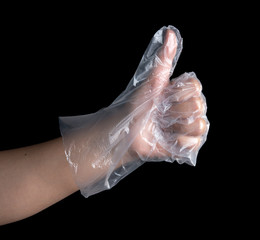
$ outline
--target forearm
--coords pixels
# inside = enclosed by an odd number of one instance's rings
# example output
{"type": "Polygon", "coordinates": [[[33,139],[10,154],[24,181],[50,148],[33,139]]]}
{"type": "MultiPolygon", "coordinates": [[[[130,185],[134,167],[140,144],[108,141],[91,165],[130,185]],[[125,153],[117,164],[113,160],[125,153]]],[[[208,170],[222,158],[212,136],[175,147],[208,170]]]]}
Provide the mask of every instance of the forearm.
{"type": "Polygon", "coordinates": [[[44,143],[22,148],[0,152],[0,225],[22,219],[32,215],[46,208],[78,190],[73,178],[73,174],[65,157],[63,144],[61,138],[57,138],[57,139],[44,143]]]}

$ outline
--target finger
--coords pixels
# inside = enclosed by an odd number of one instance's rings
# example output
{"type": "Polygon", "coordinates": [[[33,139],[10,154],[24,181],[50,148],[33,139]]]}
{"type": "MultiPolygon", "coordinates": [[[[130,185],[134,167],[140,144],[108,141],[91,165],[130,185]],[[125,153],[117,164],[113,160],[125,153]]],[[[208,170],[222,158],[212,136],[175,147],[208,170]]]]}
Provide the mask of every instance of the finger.
{"type": "Polygon", "coordinates": [[[181,123],[189,124],[193,122],[198,118],[202,116],[205,112],[206,106],[205,108],[205,103],[202,97],[193,97],[184,102],[180,102],[173,103],[171,108],[166,112],[164,118],[169,118],[176,119],[176,122],[181,123]]]}
{"type": "Polygon", "coordinates": [[[201,137],[188,136],[182,135],[178,135],[172,142],[169,146],[169,144],[162,144],[164,145],[157,144],[156,148],[157,154],[159,153],[163,156],[173,157],[173,158],[177,156],[183,156],[190,152],[198,149],[200,145],[201,141],[201,137]]]}
{"type": "Polygon", "coordinates": [[[148,80],[151,84],[153,89],[161,89],[169,83],[169,79],[172,72],[172,64],[177,51],[177,39],[176,35],[173,30],[169,29],[167,29],[165,33],[164,42],[160,49],[159,49],[157,54],[155,54],[153,61],[153,67],[148,79],[148,80]]]}
{"type": "Polygon", "coordinates": [[[179,77],[180,78],[173,79],[171,82],[171,86],[170,86],[166,89],[168,96],[172,102],[178,102],[187,101],[189,98],[194,97],[198,97],[201,95],[202,87],[201,83],[200,82],[197,78],[193,77],[189,77],[185,79],[183,79],[179,77]]]}
{"type": "Polygon", "coordinates": [[[177,141],[177,150],[174,154],[173,158],[177,160],[179,163],[183,163],[186,162],[194,166],[196,165],[196,157],[197,151],[199,148],[201,144],[201,137],[197,137],[183,136],[184,135],[180,136],[179,137],[177,141]]]}
{"type": "Polygon", "coordinates": [[[170,130],[174,133],[180,134],[188,136],[201,136],[206,133],[207,128],[207,124],[205,120],[201,118],[197,118],[193,123],[189,124],[181,124],[177,123],[172,126],[170,130]]]}
{"type": "Polygon", "coordinates": [[[190,151],[194,150],[198,148],[200,143],[200,137],[196,137],[180,135],[177,140],[177,143],[179,147],[179,151],[181,152],[186,150],[190,151]]]}
{"type": "MultiPolygon", "coordinates": [[[[180,34],[178,30],[172,26],[163,27],[157,31],[151,40],[146,50],[136,71],[130,85],[135,87],[140,85],[141,83],[145,83],[145,86],[149,85],[156,88],[161,87],[169,83],[169,78],[172,73],[182,49],[182,39],[180,34]]],[[[154,90],[154,88],[148,90],[146,91],[154,90]]]]}

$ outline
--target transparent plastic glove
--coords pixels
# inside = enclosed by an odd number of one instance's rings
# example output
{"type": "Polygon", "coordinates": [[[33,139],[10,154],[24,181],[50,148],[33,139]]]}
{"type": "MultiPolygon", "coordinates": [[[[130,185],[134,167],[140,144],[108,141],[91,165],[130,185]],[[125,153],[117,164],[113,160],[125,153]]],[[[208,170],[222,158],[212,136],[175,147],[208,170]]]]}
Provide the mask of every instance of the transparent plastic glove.
{"type": "Polygon", "coordinates": [[[195,165],[198,152],[200,148],[205,141],[209,125],[206,115],[206,104],[205,99],[201,92],[202,86],[194,73],[186,73],[175,79],[170,80],[182,48],[182,39],[177,29],[172,26],[162,28],[156,32],[143,56],[136,72],[124,92],[109,106],[95,113],[81,116],[65,117],[60,117],[60,127],[63,138],[67,160],[73,168],[75,179],[82,193],[86,197],[110,188],[146,161],[163,161],[183,163],[185,162],[191,165],[195,165]]]}

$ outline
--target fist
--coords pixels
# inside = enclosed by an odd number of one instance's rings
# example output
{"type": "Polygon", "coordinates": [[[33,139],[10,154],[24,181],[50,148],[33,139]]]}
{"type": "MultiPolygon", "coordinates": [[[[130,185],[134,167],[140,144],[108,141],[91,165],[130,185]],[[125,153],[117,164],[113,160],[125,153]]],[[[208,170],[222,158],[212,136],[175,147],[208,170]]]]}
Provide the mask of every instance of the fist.
{"type": "Polygon", "coordinates": [[[172,80],[169,79],[173,71],[173,65],[176,64],[178,52],[178,40],[176,35],[173,30],[167,29],[165,35],[164,43],[153,58],[149,59],[152,69],[147,79],[141,85],[135,96],[138,100],[138,104],[135,108],[143,109],[139,113],[145,115],[145,122],[142,126],[142,129],[137,130],[139,133],[133,143],[133,151],[137,153],[140,158],[145,161],[172,161],[176,160],[180,163],[185,162],[192,165],[196,165],[196,158],[199,149],[205,141],[209,126],[209,123],[206,116],[206,103],[205,98],[202,93],[202,85],[194,73],[185,73],[177,78],[172,80]]]}

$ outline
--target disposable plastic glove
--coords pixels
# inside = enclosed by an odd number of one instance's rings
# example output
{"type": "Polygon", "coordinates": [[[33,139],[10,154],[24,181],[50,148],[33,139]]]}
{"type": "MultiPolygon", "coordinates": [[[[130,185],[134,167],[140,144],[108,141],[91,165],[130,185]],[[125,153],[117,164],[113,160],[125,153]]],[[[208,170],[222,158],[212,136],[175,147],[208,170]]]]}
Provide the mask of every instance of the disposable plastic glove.
{"type": "Polygon", "coordinates": [[[209,123],[206,117],[206,101],[201,92],[202,86],[194,73],[185,73],[177,78],[170,80],[172,74],[182,49],[182,39],[178,30],[172,26],[160,28],[153,37],[141,60],[136,72],[124,92],[109,106],[95,113],[81,116],[65,117],[60,117],[60,127],[64,142],[66,158],[74,171],[75,180],[84,196],[87,197],[96,193],[110,188],[146,161],[163,161],[183,163],[185,162],[191,165],[195,165],[198,152],[206,139],[209,123]]]}

